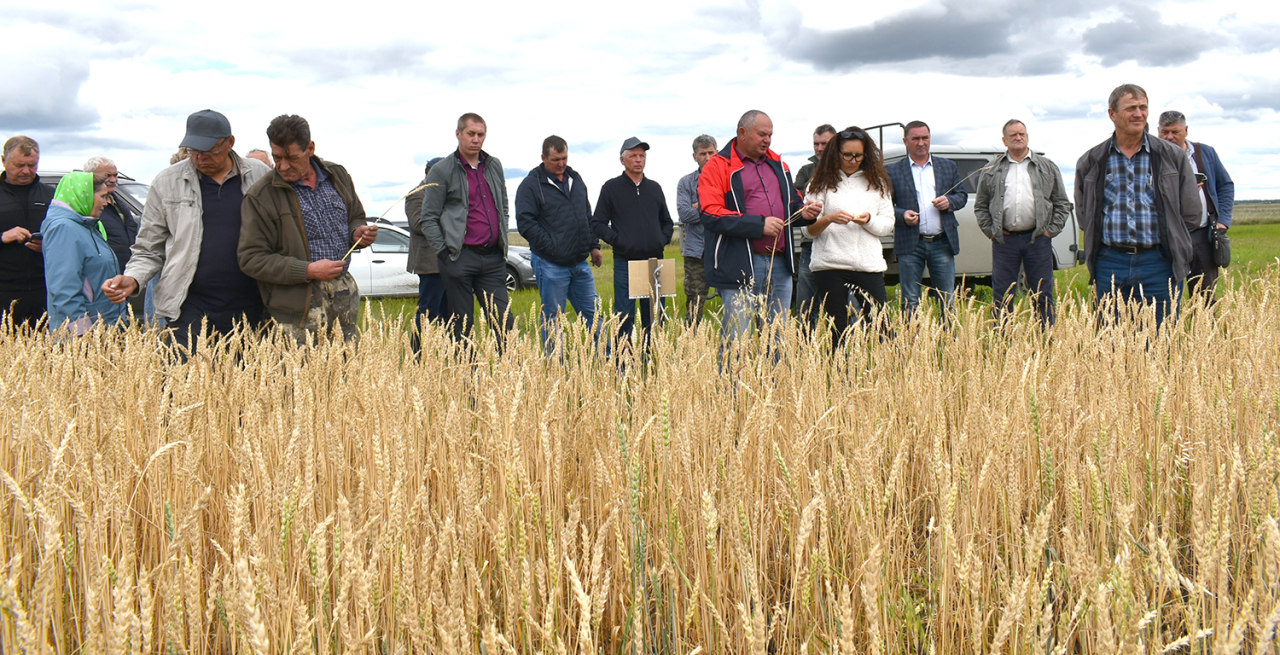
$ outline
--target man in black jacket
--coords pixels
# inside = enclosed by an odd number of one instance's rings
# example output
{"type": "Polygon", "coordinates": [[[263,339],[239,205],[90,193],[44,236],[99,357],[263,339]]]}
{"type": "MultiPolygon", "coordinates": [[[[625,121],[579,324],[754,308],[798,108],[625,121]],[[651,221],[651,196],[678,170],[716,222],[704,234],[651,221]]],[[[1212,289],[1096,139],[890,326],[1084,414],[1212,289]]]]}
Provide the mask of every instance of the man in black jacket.
{"type": "Polygon", "coordinates": [[[38,175],[39,145],[26,136],[17,136],[6,141],[3,147],[3,172],[0,176],[0,282],[0,315],[7,313],[15,325],[22,324],[34,327],[46,311],[46,294],[43,259],[40,239],[32,237],[39,232],[55,190],[40,182],[38,175]]]}
{"type": "Polygon", "coordinates": [[[546,351],[553,352],[556,338],[553,332],[558,316],[564,312],[568,301],[590,329],[594,325],[597,296],[594,279],[586,260],[589,255],[592,265],[599,267],[602,263],[602,255],[590,225],[591,211],[587,189],[579,174],[567,166],[568,152],[567,142],[561,137],[553,135],[544,140],[542,148],[542,164],[529,172],[518,188],[516,196],[517,228],[529,244],[532,254],[532,264],[539,288],[543,321],[542,335],[546,351]]]}
{"type": "MultiPolygon", "coordinates": [[[[593,232],[614,249],[614,275],[615,311],[621,316],[620,337],[628,339],[634,328],[635,301],[629,297],[628,265],[630,261],[662,257],[665,247],[672,240],[674,225],[661,186],[643,175],[648,144],[633,136],[627,139],[621,147],[620,159],[625,171],[619,177],[608,180],[602,187],[592,222],[593,232]]],[[[642,326],[647,334],[652,322],[650,300],[643,299],[639,302],[642,326]]]]}

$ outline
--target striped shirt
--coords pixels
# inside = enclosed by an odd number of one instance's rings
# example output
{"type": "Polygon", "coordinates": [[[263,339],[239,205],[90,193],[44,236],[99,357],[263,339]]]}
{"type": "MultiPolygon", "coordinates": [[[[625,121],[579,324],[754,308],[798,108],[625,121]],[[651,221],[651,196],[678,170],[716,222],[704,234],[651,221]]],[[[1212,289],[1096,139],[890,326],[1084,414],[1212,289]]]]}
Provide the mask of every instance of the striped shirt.
{"type": "Polygon", "coordinates": [[[1150,248],[1160,244],[1160,239],[1155,202],[1155,185],[1152,173],[1151,159],[1152,155],[1148,142],[1149,136],[1144,134],[1141,146],[1131,159],[1118,150],[1113,135],[1107,163],[1102,214],[1102,238],[1106,245],[1150,248]]]}
{"type": "MultiPolygon", "coordinates": [[[[316,187],[313,189],[300,181],[291,183],[297,195],[312,262],[324,260],[341,261],[352,243],[348,230],[348,208],[324,169],[314,159],[311,164],[316,173],[316,187]]],[[[349,263],[343,265],[345,270],[349,263]]]]}

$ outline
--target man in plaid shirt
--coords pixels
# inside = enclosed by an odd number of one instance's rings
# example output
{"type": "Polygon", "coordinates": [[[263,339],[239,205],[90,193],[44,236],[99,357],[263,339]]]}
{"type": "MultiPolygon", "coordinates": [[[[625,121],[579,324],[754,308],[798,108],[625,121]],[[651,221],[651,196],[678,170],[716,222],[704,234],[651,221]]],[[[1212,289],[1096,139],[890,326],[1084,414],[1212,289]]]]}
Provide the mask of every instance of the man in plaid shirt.
{"type": "Polygon", "coordinates": [[[1114,296],[1119,311],[1121,303],[1136,301],[1155,305],[1155,320],[1158,327],[1172,309],[1176,313],[1192,257],[1190,230],[1197,228],[1201,212],[1194,172],[1184,151],[1147,133],[1148,101],[1146,91],[1137,85],[1124,84],[1110,94],[1108,114],[1116,127],[1112,137],[1085,153],[1077,163],[1074,192],[1084,237],[1085,256],[1100,308],[1114,296]]]}

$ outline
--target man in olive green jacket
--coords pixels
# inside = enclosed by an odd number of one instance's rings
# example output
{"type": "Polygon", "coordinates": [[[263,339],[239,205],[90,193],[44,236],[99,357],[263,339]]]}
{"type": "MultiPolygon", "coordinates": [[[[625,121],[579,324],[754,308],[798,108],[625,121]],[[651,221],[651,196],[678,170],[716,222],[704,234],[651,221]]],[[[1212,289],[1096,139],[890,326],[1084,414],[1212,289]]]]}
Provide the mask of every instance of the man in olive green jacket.
{"type": "Polygon", "coordinates": [[[254,185],[245,196],[238,259],[242,271],[257,280],[267,312],[280,328],[303,344],[310,333],[323,332],[336,322],[347,340],[356,339],[360,296],[346,257],[352,245],[369,246],[376,238],[378,227],[367,225],[364,211],[348,172],[342,166],[317,158],[307,122],[299,116],[282,115],[271,122],[267,132],[276,166],[275,173],[254,185]]]}

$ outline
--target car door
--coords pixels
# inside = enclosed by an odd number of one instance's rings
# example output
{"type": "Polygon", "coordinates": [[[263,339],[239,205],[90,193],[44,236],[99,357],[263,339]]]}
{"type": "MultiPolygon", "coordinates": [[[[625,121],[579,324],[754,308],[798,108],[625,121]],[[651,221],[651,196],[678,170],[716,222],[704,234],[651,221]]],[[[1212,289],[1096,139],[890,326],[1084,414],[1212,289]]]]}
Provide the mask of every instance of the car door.
{"type": "Polygon", "coordinates": [[[368,250],[369,293],[361,295],[376,296],[411,296],[417,294],[419,281],[418,276],[406,271],[410,244],[409,235],[404,231],[388,226],[381,226],[375,241],[368,250]]]}

